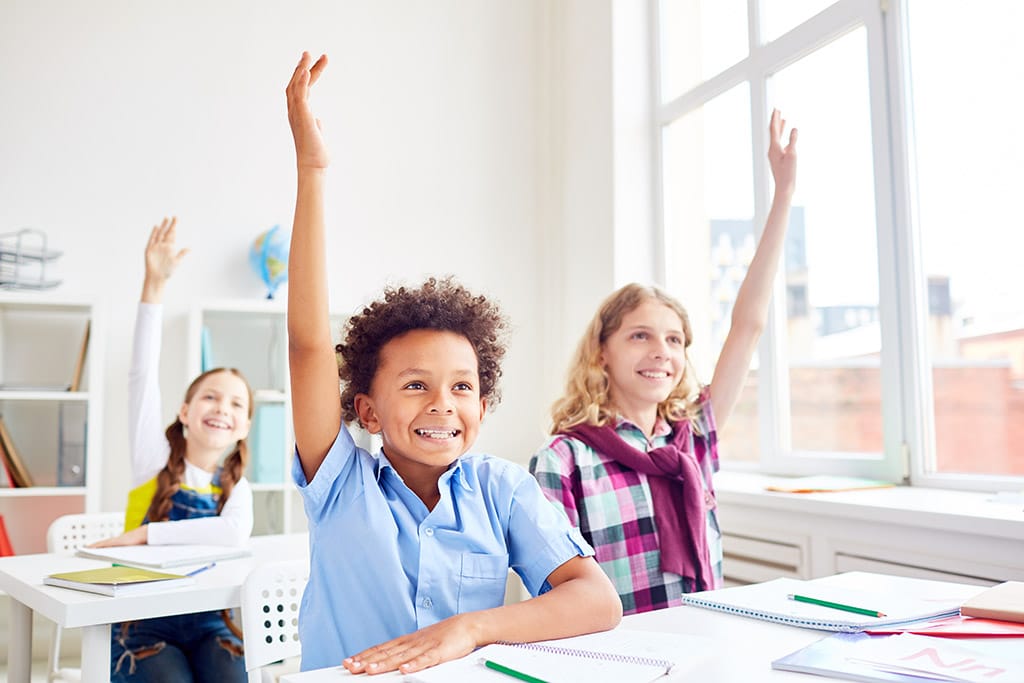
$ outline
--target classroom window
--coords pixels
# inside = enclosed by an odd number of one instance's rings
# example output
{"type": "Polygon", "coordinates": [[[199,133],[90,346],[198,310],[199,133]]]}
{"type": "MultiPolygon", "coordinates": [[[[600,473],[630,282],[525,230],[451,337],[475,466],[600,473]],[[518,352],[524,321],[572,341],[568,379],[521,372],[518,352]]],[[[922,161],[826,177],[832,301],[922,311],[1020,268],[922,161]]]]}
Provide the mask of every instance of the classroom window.
{"type": "Polygon", "coordinates": [[[708,382],[728,327],[728,315],[772,198],[766,123],[773,106],[800,129],[798,184],[771,318],[736,411],[720,434],[725,465],[794,474],[821,472],[911,480],[915,484],[983,489],[1020,488],[1024,469],[1024,306],[1017,273],[1024,242],[1012,203],[1024,182],[1024,129],[1014,122],[1024,101],[1016,84],[1024,80],[1014,32],[1024,19],[1024,8],[1012,0],[987,1],[966,16],[956,5],[918,0],[749,0],[744,3],[661,0],[656,19],[661,90],[655,100],[659,127],[666,287],[688,307],[696,331],[695,358],[701,378],[708,382]]]}

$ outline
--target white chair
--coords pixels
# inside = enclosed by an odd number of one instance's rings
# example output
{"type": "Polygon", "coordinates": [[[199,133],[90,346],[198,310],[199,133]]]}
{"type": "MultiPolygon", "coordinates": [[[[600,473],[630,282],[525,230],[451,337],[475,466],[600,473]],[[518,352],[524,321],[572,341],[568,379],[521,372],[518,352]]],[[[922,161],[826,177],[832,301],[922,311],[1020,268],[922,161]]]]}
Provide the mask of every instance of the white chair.
{"type": "MultiPolygon", "coordinates": [[[[47,550],[51,553],[72,555],[80,548],[93,542],[121,534],[124,529],[125,512],[68,514],[60,517],[53,521],[47,530],[47,550]]],[[[81,672],[77,669],[59,667],[59,661],[62,630],[56,622],[53,626],[50,642],[47,679],[48,683],[81,681],[81,672]]]]}
{"type": "Polygon", "coordinates": [[[244,638],[245,664],[249,683],[272,683],[279,676],[299,670],[297,659],[301,652],[298,630],[299,605],[309,576],[308,560],[267,563],[252,570],[243,583],[241,593],[241,615],[244,638]]]}

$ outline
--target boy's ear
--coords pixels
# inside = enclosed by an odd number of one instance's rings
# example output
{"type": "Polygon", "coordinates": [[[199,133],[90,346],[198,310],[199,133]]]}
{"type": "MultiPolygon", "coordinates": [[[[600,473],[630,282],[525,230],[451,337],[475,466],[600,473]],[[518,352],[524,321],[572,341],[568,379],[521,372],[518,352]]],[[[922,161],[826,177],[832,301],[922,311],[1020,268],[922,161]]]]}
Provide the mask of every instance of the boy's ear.
{"type": "Polygon", "coordinates": [[[354,406],[360,422],[367,431],[372,434],[380,433],[382,429],[379,418],[377,416],[372,400],[367,394],[359,393],[354,398],[354,406]]]}
{"type": "Polygon", "coordinates": [[[480,420],[483,420],[486,413],[488,403],[486,398],[480,398],[480,420]]]}

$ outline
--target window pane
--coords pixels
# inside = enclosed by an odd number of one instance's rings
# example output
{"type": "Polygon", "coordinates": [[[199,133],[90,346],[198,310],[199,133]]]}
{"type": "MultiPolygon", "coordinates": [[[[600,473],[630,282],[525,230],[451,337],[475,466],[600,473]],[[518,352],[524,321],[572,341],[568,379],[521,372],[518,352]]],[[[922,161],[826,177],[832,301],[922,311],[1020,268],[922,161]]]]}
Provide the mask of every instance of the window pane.
{"type": "MultiPolygon", "coordinates": [[[[743,83],[666,127],[663,136],[664,184],[666,237],[669,251],[669,289],[688,309],[695,337],[691,356],[701,382],[708,383],[728,329],[733,301],[754,249],[749,87],[743,83]]],[[[757,461],[758,441],[756,374],[752,374],[728,423],[719,427],[720,452],[724,459],[757,461]]]]}
{"type": "Polygon", "coordinates": [[[748,40],[746,0],[661,0],[659,7],[661,87],[663,101],[670,100],[745,58],[748,52],[748,40]]]}
{"type": "Polygon", "coordinates": [[[881,393],[879,372],[880,332],[875,210],[865,28],[856,29],[776,74],[768,83],[773,101],[787,120],[800,130],[797,188],[786,251],[787,309],[792,448],[798,451],[828,451],[882,453],[881,393]]]}
{"type": "Polygon", "coordinates": [[[1021,256],[1024,244],[1019,197],[1024,183],[1024,130],[1019,121],[1024,102],[1020,86],[1024,81],[1024,61],[1020,56],[1019,26],[1024,22],[1024,5],[1010,0],[970,4],[970,21],[964,21],[963,7],[917,0],[909,3],[908,15],[918,199],[917,220],[922,232],[924,268],[928,277],[930,359],[933,371],[936,456],[936,472],[1024,475],[1021,445],[1024,441],[1024,297],[1021,292],[1021,256]],[[956,35],[957,49],[950,49],[949,37],[956,35]]]}
{"type": "Polygon", "coordinates": [[[763,40],[769,42],[777,38],[834,3],[836,0],[762,0],[763,40]]]}

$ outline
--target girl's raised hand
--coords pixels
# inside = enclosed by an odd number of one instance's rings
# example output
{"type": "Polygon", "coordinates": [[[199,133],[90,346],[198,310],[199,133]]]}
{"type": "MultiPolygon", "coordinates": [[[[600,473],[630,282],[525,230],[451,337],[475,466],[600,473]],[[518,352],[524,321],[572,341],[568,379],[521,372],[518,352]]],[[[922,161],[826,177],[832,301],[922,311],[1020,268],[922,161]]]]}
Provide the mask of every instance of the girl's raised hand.
{"type": "Polygon", "coordinates": [[[322,134],[320,120],[314,117],[308,101],[310,89],[325,69],[328,61],[326,54],[322,54],[313,64],[309,52],[304,52],[286,89],[289,122],[292,130],[296,150],[297,164],[300,169],[325,169],[329,164],[329,155],[322,134]]]}
{"type": "Polygon", "coordinates": [[[188,249],[176,250],[175,243],[177,217],[163,218],[161,224],[153,227],[145,250],[146,279],[164,283],[170,277],[188,251],[188,249]]]}
{"type": "Polygon", "coordinates": [[[768,155],[771,169],[775,182],[775,189],[776,193],[782,192],[791,196],[795,188],[797,159],[796,142],[799,133],[795,127],[790,131],[788,143],[784,148],[782,141],[782,137],[785,127],[785,121],[778,109],[773,109],[769,128],[770,136],[770,143],[768,155]]]}

